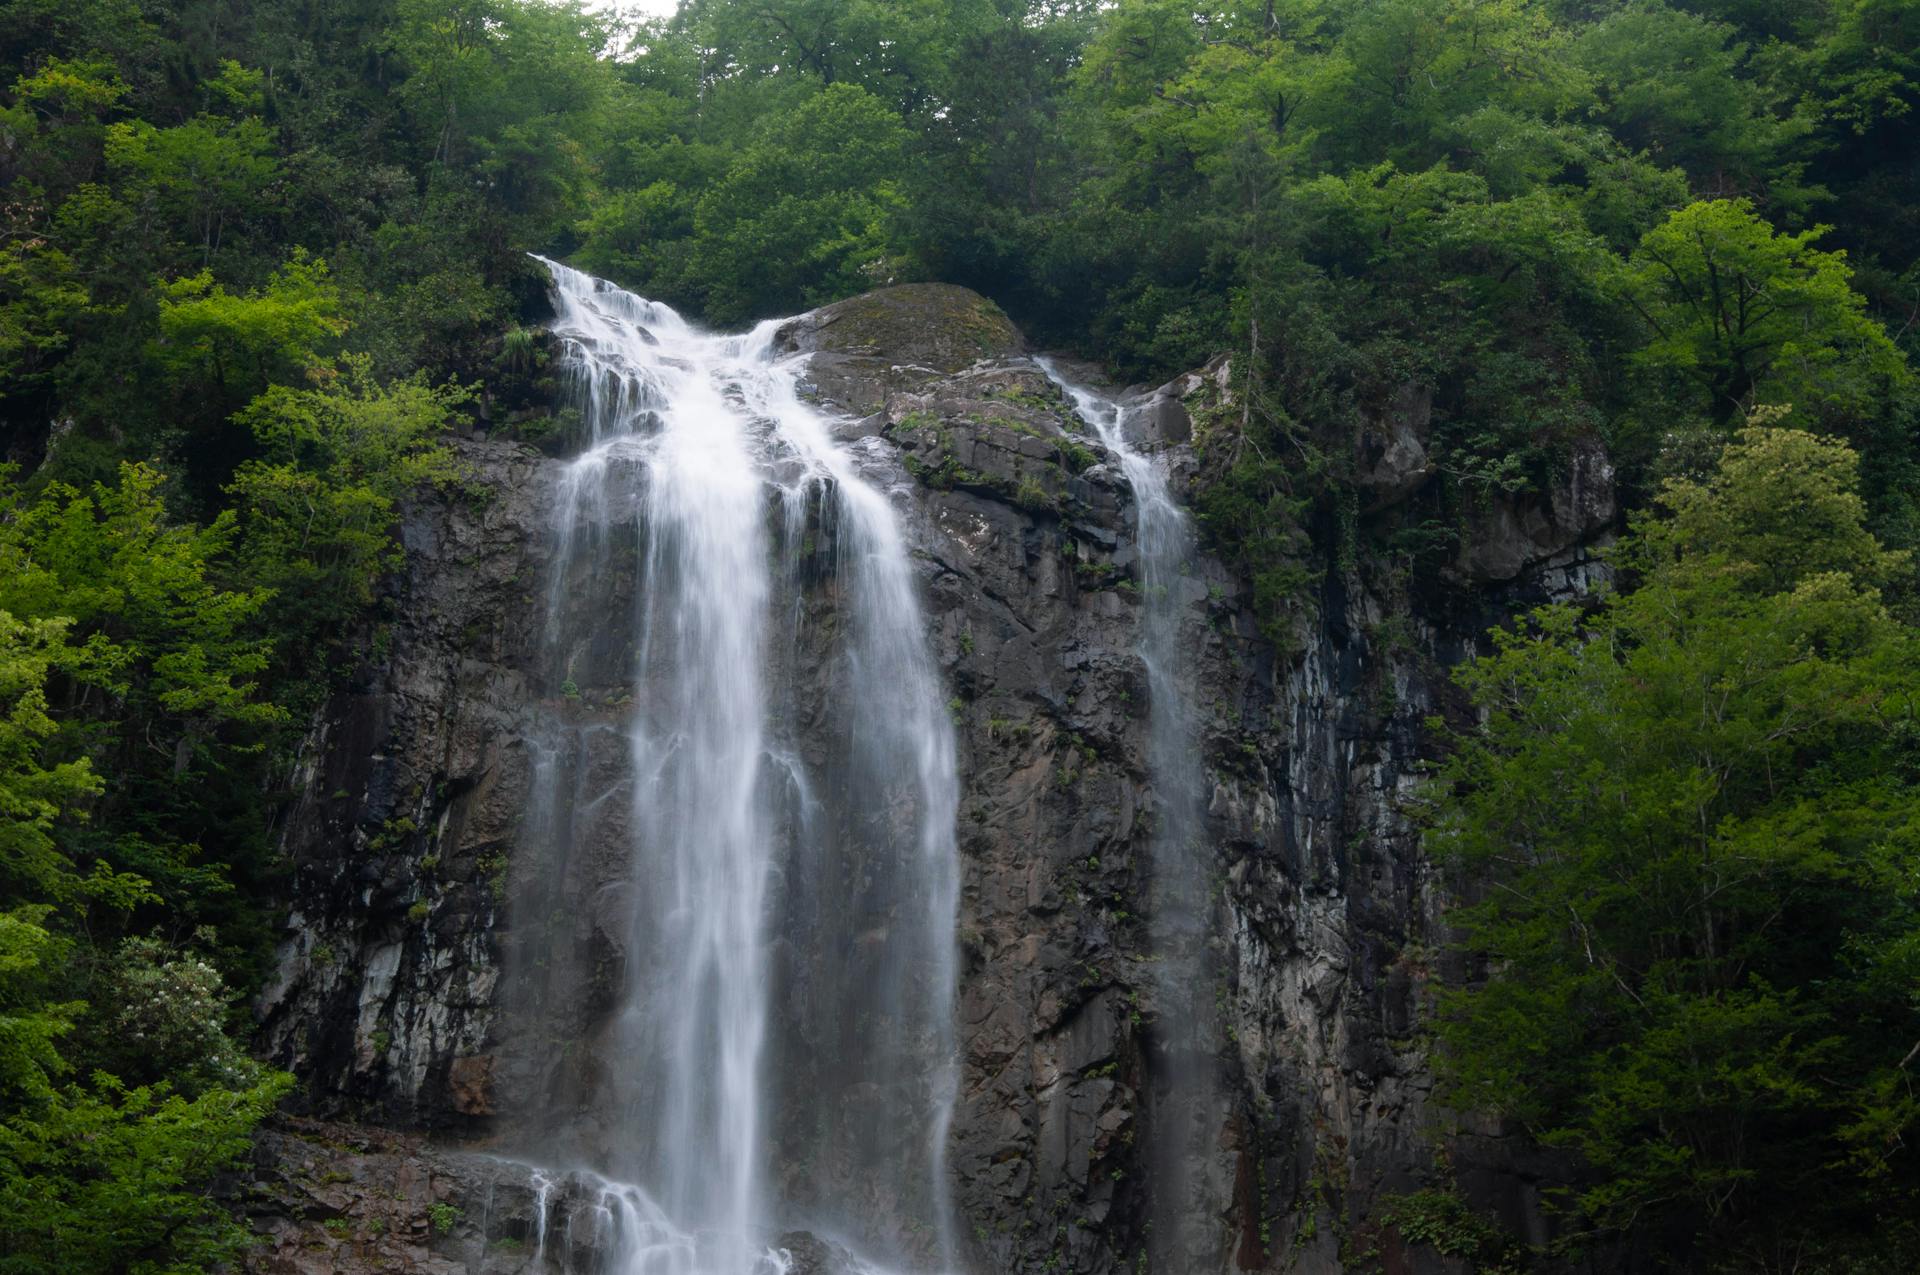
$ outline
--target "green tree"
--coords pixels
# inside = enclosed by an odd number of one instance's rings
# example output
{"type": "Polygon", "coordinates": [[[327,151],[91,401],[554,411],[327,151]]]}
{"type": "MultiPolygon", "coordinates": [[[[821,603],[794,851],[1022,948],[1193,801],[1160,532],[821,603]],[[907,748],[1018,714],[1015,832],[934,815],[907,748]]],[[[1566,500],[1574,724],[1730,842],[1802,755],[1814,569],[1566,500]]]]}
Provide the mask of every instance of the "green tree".
{"type": "MultiPolygon", "coordinates": [[[[228,555],[236,520],[229,512],[203,530],[171,520],[161,497],[162,476],[147,466],[126,465],[117,484],[85,494],[55,483],[31,506],[13,509],[0,543],[0,561],[7,569],[0,600],[20,614],[52,618],[71,625],[87,661],[75,674],[140,713],[178,721],[181,739],[228,722],[243,724],[277,720],[276,712],[257,700],[257,675],[264,665],[267,644],[248,629],[267,596],[262,591],[225,589],[213,578],[214,564],[228,555]]],[[[173,730],[148,734],[147,744],[177,755],[183,746],[173,730]]]]}
{"type": "Polygon", "coordinates": [[[1801,188],[1798,144],[1811,130],[1811,122],[1801,113],[1780,111],[1768,86],[1740,73],[1750,47],[1733,40],[1732,29],[1694,14],[1660,6],[1624,8],[1583,31],[1572,46],[1573,61],[1594,78],[1598,99],[1593,113],[1605,120],[1616,138],[1632,150],[1645,150],[1656,163],[1682,165],[1698,189],[1725,194],[1765,194],[1773,204],[1803,210],[1816,193],[1801,188]]]}
{"type": "MultiPolygon", "coordinates": [[[[84,757],[46,765],[43,751],[58,726],[48,714],[46,685],[56,666],[79,659],[66,640],[67,619],[20,620],[0,607],[0,874],[11,896],[62,897],[69,884],[54,834],[55,822],[65,809],[100,791],[101,783],[84,757]]],[[[24,931],[15,934],[17,942],[25,942],[24,931]]],[[[3,1027],[0,1035],[23,1028],[3,1027]]]]}
{"type": "Polygon", "coordinates": [[[287,638],[282,655],[297,662],[371,602],[377,575],[399,562],[400,551],[391,534],[397,502],[423,486],[453,478],[452,455],[441,440],[457,409],[471,397],[463,388],[430,386],[420,377],[385,386],[377,383],[365,358],[349,358],[345,376],[319,389],[271,388],[239,414],[262,453],[239,468],[228,491],[242,514],[243,554],[248,576],[270,593],[274,628],[287,638]]]}
{"type": "Polygon", "coordinates": [[[435,3],[431,0],[401,0],[392,37],[394,49],[408,59],[412,69],[403,90],[418,117],[433,129],[433,159],[448,161],[463,138],[463,116],[485,97],[491,66],[490,50],[508,6],[495,0],[458,0],[454,3],[435,3]]]}
{"type": "Polygon", "coordinates": [[[607,61],[609,31],[583,4],[527,4],[490,0],[399,0],[390,46],[411,68],[400,93],[432,137],[431,159],[435,164],[469,168],[490,184],[493,198],[513,214],[550,217],[568,214],[588,196],[596,166],[592,153],[616,101],[618,84],[607,61]]]}
{"type": "Polygon", "coordinates": [[[237,1256],[248,1235],[211,1191],[214,1174],[245,1157],[254,1128],[286,1091],[291,1079],[249,1063],[220,1026],[228,999],[211,965],[136,941],[123,956],[121,978],[108,991],[114,1027],[129,1034],[119,1047],[149,1069],[158,1061],[193,1090],[181,1095],[167,1082],[130,1088],[114,1075],[97,1071],[86,1086],[71,1083],[75,1029],[89,1014],[75,942],[50,928],[65,910],[91,897],[121,911],[149,897],[138,880],[122,876],[102,891],[100,875],[81,877],[58,849],[57,825],[80,814],[102,788],[87,759],[47,762],[57,727],[47,711],[46,684],[60,666],[80,664],[60,620],[19,621],[0,608],[0,880],[16,903],[0,913],[0,1271],[90,1274],[101,1270],[191,1273],[237,1256]]]}
{"type": "Polygon", "coordinates": [[[1829,126],[1863,138],[1880,127],[1900,127],[1920,100],[1920,16],[1902,0],[1857,0],[1827,4],[1810,25],[1818,34],[1795,49],[1791,44],[1776,51],[1795,64],[1809,104],[1829,126]]]}
{"type": "Polygon", "coordinates": [[[51,363],[71,342],[73,328],[90,303],[90,295],[69,257],[41,240],[17,240],[0,248],[0,384],[18,390],[41,380],[51,363]]]}
{"type": "Polygon", "coordinates": [[[833,84],[763,130],[722,178],[703,195],[696,209],[692,270],[710,318],[725,324],[790,312],[884,283],[890,219],[901,203],[896,180],[908,134],[899,120],[879,99],[851,84],[833,84]]]}
{"type": "Polygon", "coordinates": [[[215,282],[209,270],[164,284],[159,291],[157,362],[179,387],[210,383],[218,389],[223,402],[250,397],[277,381],[302,381],[328,367],[331,344],[347,330],[339,313],[340,299],[325,262],[296,249],[263,288],[236,296],[215,282]]]}
{"type": "Polygon", "coordinates": [[[68,946],[44,928],[52,907],[44,904],[20,906],[0,913],[0,1109],[13,1110],[52,1098],[56,1079],[67,1069],[58,1047],[86,1006],[80,1001],[52,1001],[47,972],[68,946]]]}
{"type": "Polygon", "coordinates": [[[1755,214],[1748,199],[1696,201],[1644,235],[1620,279],[1620,293],[1646,323],[1649,339],[1634,355],[1635,362],[1694,386],[1698,407],[1717,426],[1725,427],[1758,403],[1791,404],[1833,425],[1848,416],[1872,416],[1911,378],[1904,359],[1854,288],[1844,253],[1821,251],[1812,245],[1827,229],[1821,226],[1796,234],[1780,234],[1755,214]]]}
{"type": "Polygon", "coordinates": [[[1437,1059],[1452,1103],[1504,1114],[1546,1144],[1578,1151],[1588,1168],[1570,1204],[1590,1225],[1652,1236],[1676,1268],[1724,1256],[1743,1269],[1774,1269],[1782,1254],[1832,1251],[1920,1203],[1920,1168],[1901,1142],[1920,1114],[1912,1067],[1920,1034],[1920,750],[1920,644],[1883,606],[1878,588],[1906,565],[1867,534],[1850,451],[1839,443],[1759,424],[1740,431],[1709,481],[1669,483],[1660,516],[1641,517],[1618,562],[1636,586],[1605,598],[1591,615],[1569,604],[1538,611],[1458,675],[1482,720],[1456,735],[1436,788],[1433,842],[1475,901],[1450,913],[1485,977],[1444,992],[1437,1059]]]}
{"type": "Polygon", "coordinates": [[[7,156],[0,160],[0,178],[11,190],[0,228],[0,392],[35,385],[71,342],[74,329],[91,302],[91,291],[78,263],[58,243],[62,236],[56,223],[60,199],[95,176],[107,116],[117,109],[128,91],[111,64],[96,60],[55,59],[14,83],[12,104],[0,109],[0,132],[10,139],[7,156]]]}
{"type": "Polygon", "coordinates": [[[43,734],[57,721],[60,750],[74,762],[113,777],[112,789],[85,803],[69,785],[64,794],[72,813],[94,816],[83,826],[72,820],[50,846],[35,838],[43,864],[74,876],[59,890],[42,875],[38,895],[61,901],[81,888],[114,910],[161,900],[187,917],[220,915],[235,904],[226,863],[208,860],[210,795],[286,716],[261,690],[272,646],[255,628],[267,594],[223,587],[216,573],[229,556],[236,520],[229,512],[204,529],[173,522],[161,498],[162,476],[146,466],[128,465],[117,484],[86,493],[55,483],[30,504],[9,489],[0,510],[0,609],[66,637],[67,649],[39,648],[49,674],[44,691],[24,691],[20,711],[43,734]]]}
{"type": "Polygon", "coordinates": [[[1566,58],[1569,30],[1553,22],[1547,6],[1528,0],[1356,0],[1323,7],[1341,22],[1331,57],[1337,78],[1309,105],[1308,122],[1323,131],[1321,146],[1341,163],[1362,165],[1389,160],[1406,167],[1425,167],[1444,157],[1452,122],[1490,103],[1547,118],[1586,101],[1590,86],[1566,58]]]}
{"type": "MultiPolygon", "coordinates": [[[[185,230],[197,244],[201,261],[207,264],[221,247],[230,224],[267,211],[273,186],[279,175],[273,128],[257,116],[243,113],[231,118],[205,111],[184,123],[163,129],[143,119],[111,124],[105,139],[105,161],[129,199],[146,218],[163,218],[167,225],[185,230]]],[[[244,96],[253,74],[230,62],[225,76],[234,93],[244,96]]]]}
{"type": "Polygon", "coordinates": [[[1085,38],[1086,22],[1073,14],[999,25],[955,41],[941,111],[920,121],[901,223],[914,255],[928,276],[983,289],[1010,306],[1028,301],[1034,289],[1032,261],[1056,230],[1053,219],[1075,173],[1080,139],[1068,124],[1069,84],[1085,38]]]}
{"type": "Polygon", "coordinates": [[[129,90],[111,63],[97,58],[75,59],[55,58],[13,82],[11,105],[0,109],[0,125],[13,141],[2,170],[16,190],[31,199],[69,190],[93,178],[99,166],[106,119],[120,107],[129,90]]]}
{"type": "Polygon", "coordinates": [[[213,1089],[192,1100],[169,1092],[165,1086],[128,1088],[102,1074],[92,1091],[67,1088],[32,1112],[0,1121],[0,1271],[12,1275],[92,1275],[104,1271],[125,1271],[135,1275],[195,1275],[238,1259],[253,1237],[212,1192],[214,1175],[243,1161],[251,1148],[253,1131],[290,1087],[292,1078],[276,1074],[244,1089],[213,1089]]]}
{"type": "Polygon", "coordinates": [[[861,87],[904,116],[935,108],[944,101],[952,52],[968,37],[998,26],[1000,16],[991,0],[758,0],[750,4],[689,0],[676,20],[716,54],[714,60],[757,76],[797,72],[825,86],[845,84],[861,87]]]}
{"type": "MultiPolygon", "coordinates": [[[[211,1190],[215,1174],[243,1160],[251,1146],[252,1131],[290,1087],[291,1078],[247,1065],[230,1083],[209,1085],[190,1098],[163,1084],[130,1088],[112,1075],[97,1072],[89,1086],[56,1083],[73,1069],[56,1048],[87,1010],[81,1001],[53,1001],[48,994],[61,982],[54,961],[68,947],[42,927],[48,909],[29,907],[0,914],[0,1272],[41,1275],[87,1275],[109,1270],[155,1275],[189,1275],[237,1258],[252,1237],[211,1190]]],[[[135,1033],[159,1027],[164,1041],[180,1032],[161,1025],[176,1014],[203,1015],[203,1007],[174,997],[144,1005],[135,1033]]],[[[201,1031],[201,1042],[227,1057],[235,1054],[233,1043],[215,1028],[201,1031]]]]}

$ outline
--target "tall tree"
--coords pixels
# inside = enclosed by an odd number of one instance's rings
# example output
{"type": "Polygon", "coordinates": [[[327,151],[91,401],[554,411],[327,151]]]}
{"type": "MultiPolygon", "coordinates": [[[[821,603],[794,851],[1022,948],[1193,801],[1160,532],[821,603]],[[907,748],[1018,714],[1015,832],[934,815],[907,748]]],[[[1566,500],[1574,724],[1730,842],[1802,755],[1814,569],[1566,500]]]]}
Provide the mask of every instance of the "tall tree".
{"type": "Polygon", "coordinates": [[[1645,233],[1621,280],[1621,291],[1649,329],[1649,339],[1633,358],[1643,366],[1668,372],[1694,386],[1700,408],[1715,424],[1725,426],[1758,403],[1792,404],[1828,424],[1849,415],[1872,415],[1911,377],[1902,357],[1853,287],[1845,255],[1813,247],[1825,226],[1793,234],[1779,233],[1755,214],[1749,200],[1696,201],[1645,233]]]}
{"type": "Polygon", "coordinates": [[[1908,566],[1866,531],[1852,454],[1841,443],[1759,424],[1741,430],[1710,480],[1667,485],[1660,514],[1641,517],[1617,562],[1632,584],[1587,615],[1569,604],[1536,612],[1459,675],[1481,721],[1457,733],[1435,790],[1434,842],[1478,901],[1451,913],[1484,976],[1444,994],[1437,1059],[1453,1103],[1503,1113],[1545,1143],[1580,1153],[1588,1172],[1569,1204],[1591,1227],[1641,1237],[1649,1263],[1699,1270],[1724,1253],[1745,1270],[1796,1270],[1795,1261],[1876,1260],[1914,1251],[1920,1168],[1905,1139],[1920,1118],[1920,996],[1920,643],[1887,611],[1879,589],[1908,566]]]}

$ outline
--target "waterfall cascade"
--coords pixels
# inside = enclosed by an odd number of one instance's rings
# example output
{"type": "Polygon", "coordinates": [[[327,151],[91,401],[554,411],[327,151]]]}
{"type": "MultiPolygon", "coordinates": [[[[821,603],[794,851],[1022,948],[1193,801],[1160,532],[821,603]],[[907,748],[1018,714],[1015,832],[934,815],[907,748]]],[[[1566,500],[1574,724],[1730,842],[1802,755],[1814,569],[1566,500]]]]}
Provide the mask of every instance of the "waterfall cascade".
{"type": "MultiPolygon", "coordinates": [[[[544,714],[509,902],[506,1008],[522,1155],[589,1184],[600,1264],[618,1275],[742,1275],[786,1270],[778,1234],[801,1228],[889,1264],[925,1268],[952,1262],[943,1158],[954,1087],[955,752],[884,454],[835,437],[835,423],[799,398],[795,363],[774,357],[774,323],[739,337],[703,333],[669,309],[548,261],[564,369],[575,381],[583,449],[567,466],[554,505],[554,555],[546,591],[544,714]]],[[[553,1250],[542,1176],[541,1248],[553,1250]]]]}
{"type": "Polygon", "coordinates": [[[1207,948],[1213,889],[1203,824],[1205,772],[1196,735],[1183,630],[1204,590],[1191,574],[1196,546],[1190,519],[1175,499],[1165,464],[1128,438],[1129,404],[1070,381],[1055,362],[1041,357],[1040,368],[1067,394],[1079,418],[1093,428],[1126,477],[1133,496],[1137,568],[1143,611],[1138,650],[1147,675],[1149,698],[1147,755],[1152,791],[1150,926],[1156,1012],[1152,1029],[1153,1084],[1151,1093],[1152,1245],[1155,1270],[1193,1272],[1225,1268],[1228,1182],[1218,1180],[1220,1125],[1228,1106],[1219,1071],[1220,1030],[1214,996],[1216,981],[1207,948]]]}

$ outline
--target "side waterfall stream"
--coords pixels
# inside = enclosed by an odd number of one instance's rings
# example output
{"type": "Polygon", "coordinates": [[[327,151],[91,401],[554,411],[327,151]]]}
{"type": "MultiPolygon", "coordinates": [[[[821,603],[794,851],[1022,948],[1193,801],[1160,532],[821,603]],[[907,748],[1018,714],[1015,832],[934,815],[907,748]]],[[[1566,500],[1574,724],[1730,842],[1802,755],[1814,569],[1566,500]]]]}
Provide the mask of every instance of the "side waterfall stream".
{"type": "Polygon", "coordinates": [[[563,370],[574,380],[582,450],[568,464],[553,507],[555,550],[545,590],[545,715],[517,853],[536,865],[516,872],[503,1002],[515,1047],[516,1150],[539,1170],[541,1257],[569,1245],[615,1275],[752,1275],[789,1269],[778,1236],[802,1228],[890,1267],[949,1269],[953,1260],[943,1156],[955,1087],[955,749],[884,455],[835,438],[834,422],[798,397],[796,364],[775,357],[773,322],[740,337],[703,333],[671,310],[551,261],[552,278],[563,370]],[[563,1176],[579,1204],[569,1217],[546,1216],[563,1176]]]}
{"type": "Polygon", "coordinates": [[[1155,1271],[1184,1273],[1226,1268],[1225,1220],[1230,1183],[1216,1179],[1222,1119],[1228,1108],[1218,1062],[1221,1035],[1213,993],[1218,980],[1206,947],[1214,889],[1203,821],[1205,774],[1188,688],[1183,621],[1193,615],[1195,539],[1190,519],[1173,496],[1166,468],[1128,439],[1128,406],[1071,381],[1052,360],[1042,357],[1039,366],[1068,396],[1081,420],[1091,426],[1126,478],[1134,499],[1137,565],[1143,612],[1138,651],[1147,675],[1149,698],[1147,758],[1152,788],[1150,927],[1156,1012],[1150,1038],[1155,1074],[1150,1094],[1152,1209],[1149,1247],[1155,1271]]]}

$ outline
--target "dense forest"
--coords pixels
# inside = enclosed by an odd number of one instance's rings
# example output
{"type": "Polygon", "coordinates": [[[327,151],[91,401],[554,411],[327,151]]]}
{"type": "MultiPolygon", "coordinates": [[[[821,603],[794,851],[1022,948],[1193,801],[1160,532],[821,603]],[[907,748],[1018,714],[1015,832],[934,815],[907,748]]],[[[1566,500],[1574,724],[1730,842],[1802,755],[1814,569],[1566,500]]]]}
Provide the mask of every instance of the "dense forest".
{"type": "MultiPolygon", "coordinates": [[[[275,822],[300,737],[330,685],[378,644],[396,505],[427,484],[463,493],[446,431],[491,419],[543,361],[541,251],[728,328],[905,280],[963,283],[992,298],[1036,340],[1150,381],[1229,355],[1236,407],[1204,432],[1200,525],[1279,632],[1293,598],[1361,552],[1411,574],[1445,562],[1484,501],[1549,484],[1577,444],[1603,443],[1631,511],[1611,594],[1527,617],[1459,677],[1477,708],[1425,795],[1433,845],[1461,882],[1460,936],[1484,977],[1445,993],[1434,1061],[1451,1102],[1497,1112],[1585,1166],[1561,1204],[1577,1244],[1629,1228],[1660,1235],[1676,1270],[1899,1271],[1920,1264],[1920,659],[1914,551],[1920,548],[1920,7],[1905,0],[1276,0],[1208,5],[1157,0],[691,0],[656,22],[545,0],[0,0],[0,1272],[199,1271],[230,1258],[247,1237],[208,1190],[293,1082],[249,1060],[246,997],[265,977],[283,901],[275,822]],[[1436,482],[1387,526],[1364,519],[1351,438],[1410,384],[1430,393],[1436,482]]],[[[1555,1266],[1431,1201],[1417,1220],[1493,1269],[1555,1266]]],[[[525,413],[513,426],[535,443],[566,423],[525,413]]]]}

